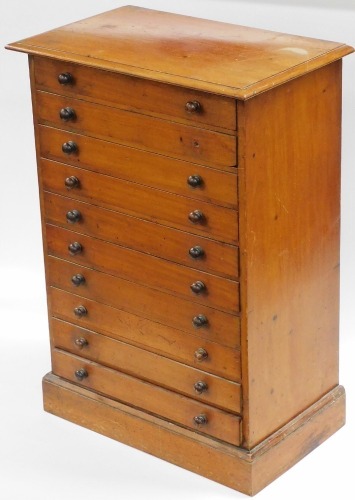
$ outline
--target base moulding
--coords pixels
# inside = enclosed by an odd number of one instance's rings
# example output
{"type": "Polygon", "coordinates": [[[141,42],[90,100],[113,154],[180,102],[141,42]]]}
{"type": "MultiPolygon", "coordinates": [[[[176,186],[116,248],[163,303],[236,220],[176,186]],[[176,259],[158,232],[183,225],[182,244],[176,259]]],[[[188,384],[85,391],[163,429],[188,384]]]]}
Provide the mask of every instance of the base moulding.
{"type": "Polygon", "coordinates": [[[251,450],[247,450],[207,437],[111,399],[94,393],[49,373],[43,379],[44,409],[48,412],[84,427],[131,446],[251,496],[257,493],[304,457],[345,424],[345,392],[343,386],[338,386],[324,396],[314,404],[251,450]]]}

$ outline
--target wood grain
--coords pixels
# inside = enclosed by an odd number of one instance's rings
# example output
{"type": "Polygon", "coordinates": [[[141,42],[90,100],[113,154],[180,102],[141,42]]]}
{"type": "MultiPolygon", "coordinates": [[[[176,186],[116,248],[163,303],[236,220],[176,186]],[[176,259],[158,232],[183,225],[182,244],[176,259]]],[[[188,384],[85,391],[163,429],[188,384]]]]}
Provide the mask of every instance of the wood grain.
{"type": "Polygon", "coordinates": [[[337,62],[240,105],[241,131],[245,138],[245,144],[241,151],[240,194],[242,275],[241,289],[242,303],[242,351],[245,424],[243,424],[244,446],[252,447],[320,398],[338,384],[339,260],[339,227],[341,83],[341,62],[337,62]]]}
{"type": "MultiPolygon", "coordinates": [[[[205,271],[235,280],[238,276],[239,270],[239,248],[234,246],[167,227],[131,216],[83,202],[44,191],[44,211],[46,222],[71,230],[75,229],[75,233],[96,237],[126,247],[184,265],[195,270],[205,271]],[[72,226],[66,220],[66,213],[75,207],[83,216],[80,222],[72,226]],[[201,246],[205,252],[203,258],[193,259],[189,254],[189,249],[193,246],[201,246]]],[[[55,244],[62,255],[67,255],[67,249],[61,246],[61,237],[56,243],[51,237],[51,243],[55,244]]],[[[228,299],[234,301],[233,293],[228,299]]]]}
{"type": "Polygon", "coordinates": [[[35,57],[35,79],[37,88],[52,93],[81,98],[100,103],[107,104],[132,111],[137,111],[154,116],[158,116],[175,121],[180,121],[206,127],[213,126],[232,130],[236,130],[236,103],[234,99],[213,95],[171,85],[165,85],[152,81],[70,63],[46,58],[35,57]],[[73,76],[74,82],[70,85],[60,85],[58,81],[58,74],[68,72],[73,76]],[[187,112],[185,108],[186,102],[198,101],[201,106],[201,111],[195,113],[187,112]]]}
{"type": "MultiPolygon", "coordinates": [[[[63,289],[79,296],[91,299],[141,316],[193,334],[198,329],[204,337],[223,343],[227,345],[233,345],[235,334],[239,326],[239,317],[234,315],[180,298],[171,294],[166,293],[123,279],[119,278],[72,263],[49,257],[47,267],[47,281],[48,285],[63,289]],[[192,319],[199,314],[205,315],[209,323],[199,328],[193,326],[192,319]],[[79,273],[85,277],[85,283],[77,287],[72,284],[71,277],[79,273]]],[[[71,318],[75,318],[73,311],[71,318]]]]}
{"type": "Polygon", "coordinates": [[[240,417],[218,409],[141,380],[73,355],[55,349],[52,353],[53,373],[68,380],[112,398],[127,403],[131,406],[137,407],[177,423],[235,444],[239,444],[239,429],[240,417]],[[200,426],[194,424],[193,417],[202,414],[207,416],[208,421],[206,425],[200,426]],[[74,374],[77,369],[85,369],[89,376],[79,383],[74,374]]]}
{"type": "Polygon", "coordinates": [[[38,116],[39,123],[107,140],[184,160],[206,165],[234,166],[236,162],[236,136],[177,123],[103,105],[91,103],[85,101],[39,91],[37,94],[38,116]],[[69,107],[75,110],[76,119],[72,121],[62,121],[59,116],[60,110],[69,107]]]}
{"type": "Polygon", "coordinates": [[[193,163],[183,161],[125,146],[62,130],[40,125],[38,128],[41,152],[42,157],[46,158],[115,177],[171,192],[184,196],[233,208],[237,208],[237,183],[236,168],[224,167],[225,173],[219,168],[211,168],[193,163]],[[69,140],[75,142],[78,146],[78,154],[70,155],[63,153],[62,144],[69,140]],[[197,188],[191,188],[187,183],[187,178],[192,175],[200,175],[203,184],[197,188]]]}
{"type": "Polygon", "coordinates": [[[117,370],[185,395],[198,401],[203,402],[235,412],[240,411],[240,386],[234,382],[219,377],[162,356],[97,333],[87,331],[78,337],[78,333],[69,324],[57,321],[53,323],[51,331],[53,347],[63,350],[113,369],[117,370]],[[207,390],[199,394],[194,388],[194,384],[200,381],[207,385],[207,390]],[[84,347],[80,347],[74,342],[78,339],[84,339],[87,343],[84,347]]]}
{"type": "Polygon", "coordinates": [[[338,384],[339,261],[341,89],[341,57],[354,51],[343,44],[230,25],[127,6],[9,45],[9,49],[29,52],[35,130],[53,371],[44,381],[45,409],[251,495],[255,494],[340,428],[345,420],[345,392],[338,384]],[[201,280],[208,286],[206,295],[192,295],[190,284],[201,280]],[[75,80],[67,86],[57,83],[58,72],[71,71],[75,80]],[[186,113],[187,99],[201,101],[201,113],[186,113]],[[68,243],[80,241],[83,252],[76,257],[68,254],[68,243]],[[189,257],[189,248],[198,245],[206,252],[200,261],[189,257]],[[66,222],[66,213],[76,208],[82,216],[73,226],[66,222]],[[186,182],[189,175],[199,175],[204,182],[194,190],[186,182]],[[69,122],[59,118],[60,109],[70,106],[75,110],[69,122]],[[62,152],[63,142],[75,141],[78,151],[67,155],[62,152]],[[200,313],[207,317],[208,324],[197,329],[191,320],[200,313]],[[68,190],[63,181],[70,176],[79,177],[77,188],[68,190]],[[193,386],[198,379],[207,383],[207,391],[196,395],[193,386]],[[198,209],[204,214],[198,224],[191,223],[189,214],[198,209]],[[207,414],[207,425],[195,427],[193,417],[207,414]],[[78,352],[74,344],[79,335],[89,343],[78,352]],[[81,273],[85,282],[75,288],[71,276],[81,273]],[[76,369],[85,368],[88,376],[79,384],[76,369]],[[73,310],[82,305],[83,318],[73,310]]]}
{"type": "MultiPolygon", "coordinates": [[[[111,336],[144,346],[154,346],[150,348],[176,359],[181,359],[187,363],[190,358],[190,363],[197,362],[194,358],[195,351],[200,348],[206,349],[209,355],[208,360],[202,361],[201,365],[208,367],[210,358],[210,350],[205,347],[206,343],[211,342],[214,347],[216,342],[221,347],[238,348],[240,344],[240,333],[239,328],[233,331],[233,335],[221,342],[220,335],[213,335],[206,329],[191,329],[187,331],[180,330],[172,325],[167,325],[124,310],[115,308],[75,294],[54,288],[49,288],[48,293],[51,299],[50,314],[66,321],[79,323],[73,311],[76,306],[83,305],[88,311],[88,315],[80,318],[79,326],[107,334],[111,336]]],[[[233,358],[239,361],[239,350],[234,356],[230,353],[223,361],[223,348],[220,352],[220,365],[214,364],[214,370],[228,370],[229,361],[233,358]]],[[[237,363],[235,377],[239,379],[239,368],[237,363]]]]}
{"type": "Polygon", "coordinates": [[[238,349],[225,346],[196,335],[190,335],[168,326],[160,324],[88,299],[84,299],[84,304],[90,312],[89,316],[81,318],[80,326],[73,324],[72,311],[78,304],[78,296],[58,289],[50,289],[49,294],[53,301],[51,311],[54,316],[50,321],[51,329],[69,329],[72,335],[83,336],[89,335],[94,331],[114,339],[120,340],[183,363],[208,373],[212,373],[233,381],[240,381],[240,353],[238,349]],[[204,349],[208,355],[204,360],[198,360],[195,356],[195,352],[199,349],[204,349]]]}
{"type": "Polygon", "coordinates": [[[67,177],[74,176],[79,179],[80,188],[70,190],[70,197],[121,212],[136,216],[142,219],[160,223],[166,226],[173,227],[202,236],[207,236],[225,242],[234,244],[238,243],[238,221],[237,212],[234,210],[180,196],[170,194],[161,190],[150,188],[108,176],[47,160],[41,160],[42,186],[44,190],[67,196],[68,191],[64,183],[67,177]],[[192,223],[188,217],[193,210],[200,210],[204,215],[203,223],[192,223]]]}
{"type": "Polygon", "coordinates": [[[181,298],[189,301],[197,308],[201,305],[216,308],[234,314],[239,314],[239,283],[189,268],[115,245],[52,226],[48,226],[47,251],[49,255],[55,256],[73,263],[114,275],[121,278],[141,284],[160,291],[172,293],[181,298]],[[196,294],[192,292],[190,287],[195,281],[200,281],[206,285],[206,292],[196,294]],[[71,255],[68,249],[69,243],[79,242],[83,249],[81,253],[76,255],[71,255]]]}
{"type": "Polygon", "coordinates": [[[249,495],[254,495],[273,480],[292,466],[344,425],[345,409],[345,396],[343,387],[337,387],[323,398],[321,402],[309,408],[282,430],[282,440],[277,432],[273,437],[277,439],[266,440],[251,452],[193,432],[141,411],[95,394],[91,391],[74,385],[49,373],[43,380],[44,406],[46,411],[71,421],[175,464],[249,495]]]}
{"type": "Polygon", "coordinates": [[[182,86],[243,99],[247,99],[308,72],[319,68],[353,52],[353,48],[343,44],[206,20],[136,7],[126,6],[6,46],[10,49],[77,63],[182,86]],[[142,52],[142,46],[150,48],[142,52]]]}

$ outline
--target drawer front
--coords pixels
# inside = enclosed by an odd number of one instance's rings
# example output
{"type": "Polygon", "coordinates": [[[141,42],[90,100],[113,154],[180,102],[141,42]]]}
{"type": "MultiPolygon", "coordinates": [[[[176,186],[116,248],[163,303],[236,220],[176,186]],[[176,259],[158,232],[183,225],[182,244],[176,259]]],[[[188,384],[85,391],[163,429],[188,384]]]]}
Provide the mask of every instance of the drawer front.
{"type": "Polygon", "coordinates": [[[161,115],[169,119],[188,121],[197,125],[213,126],[236,130],[236,104],[233,99],[221,97],[215,95],[138,78],[83,66],[66,62],[35,57],[35,83],[38,88],[47,91],[69,96],[76,96],[97,102],[107,102],[114,106],[131,110],[138,110],[144,114],[161,115]],[[65,85],[59,83],[58,75],[69,72],[72,77],[72,82],[65,85]],[[188,112],[185,107],[187,103],[198,101],[200,105],[196,112],[188,112]]]}
{"type": "Polygon", "coordinates": [[[42,157],[79,167],[144,185],[157,188],[188,197],[232,208],[237,208],[237,173],[230,173],[144,151],[102,140],[44,126],[39,126],[39,142],[42,157]],[[74,142],[77,147],[77,154],[67,154],[63,152],[62,145],[70,141],[74,142]]]}
{"type": "Polygon", "coordinates": [[[93,332],[86,332],[85,336],[77,337],[76,332],[66,328],[57,328],[58,322],[52,330],[52,346],[61,349],[106,366],[137,377],[183,394],[200,401],[238,413],[240,409],[240,385],[224,379],[150,352],[93,332]]]}
{"type": "Polygon", "coordinates": [[[222,309],[235,314],[239,312],[239,283],[219,277],[148,255],[106,242],[52,226],[47,226],[47,240],[48,254],[88,267],[156,289],[175,294],[193,303],[211,307],[222,309]],[[79,242],[81,251],[75,255],[70,255],[69,246],[79,242]],[[197,293],[192,290],[198,288],[197,293]],[[202,291],[198,290],[202,285],[202,291]]]}
{"type": "Polygon", "coordinates": [[[231,414],[163,388],[158,387],[120,372],[58,350],[53,350],[52,357],[53,373],[66,379],[115,399],[158,415],[177,423],[234,444],[239,444],[239,429],[240,417],[231,414]],[[194,425],[194,417],[199,415],[206,415],[207,421],[205,425],[194,425]],[[86,375],[82,380],[78,380],[75,374],[78,370],[83,370],[86,375]]]}
{"type": "Polygon", "coordinates": [[[51,314],[55,317],[98,332],[142,346],[188,364],[198,363],[204,371],[212,371],[216,374],[220,368],[223,374],[227,371],[229,379],[233,377],[235,362],[239,368],[239,351],[232,353],[225,347],[234,349],[240,347],[240,327],[235,331],[233,337],[229,338],[222,344],[210,338],[206,331],[194,330],[190,335],[169,325],[165,325],[124,310],[115,308],[56,288],[49,288],[48,292],[52,298],[50,308],[51,314]],[[89,313],[79,319],[74,315],[74,308],[83,305],[89,313]],[[226,355],[226,365],[219,364],[216,360],[223,360],[226,355]],[[200,349],[207,352],[207,357],[201,350],[201,356],[199,355],[200,349]]]}
{"type": "Polygon", "coordinates": [[[238,227],[237,211],[176,195],[171,194],[155,189],[146,187],[104,175],[46,160],[41,160],[42,185],[44,190],[63,195],[68,195],[68,190],[65,185],[65,180],[72,176],[78,179],[79,185],[70,190],[70,197],[136,216],[148,220],[211,238],[229,243],[236,244],[238,240],[238,227]],[[189,217],[195,218],[197,211],[202,213],[201,220],[192,223],[189,217]]]}
{"type": "Polygon", "coordinates": [[[138,148],[197,163],[209,165],[218,165],[227,167],[236,165],[236,140],[235,136],[172,122],[132,112],[43,92],[36,92],[37,111],[39,123],[64,129],[138,148]],[[75,119],[67,121],[62,121],[59,115],[61,110],[68,107],[75,111],[75,119]]]}
{"type": "MultiPolygon", "coordinates": [[[[113,307],[134,313],[151,320],[194,334],[198,331],[204,337],[227,345],[232,343],[235,337],[235,333],[239,327],[239,317],[176,297],[135,283],[54,258],[50,256],[47,260],[47,267],[46,272],[48,285],[62,289],[76,294],[80,302],[80,297],[88,298],[113,307]],[[78,275],[84,276],[85,282],[78,286],[73,285],[72,278],[78,275]],[[197,329],[192,323],[202,322],[197,329]]],[[[72,311],[72,319],[75,318],[75,311],[72,311]]]]}
{"type": "MultiPolygon", "coordinates": [[[[131,216],[61,196],[46,192],[44,192],[44,211],[45,219],[48,223],[58,225],[68,229],[75,229],[76,233],[95,237],[149,254],[193,268],[234,279],[238,276],[239,266],[238,248],[230,245],[219,242],[167,227],[131,216]],[[79,222],[72,226],[67,222],[66,215],[68,211],[72,211],[74,207],[80,212],[82,217],[79,222]],[[189,253],[189,248],[196,246],[202,247],[204,253],[203,258],[193,259],[189,253]]],[[[50,228],[51,234],[51,242],[63,256],[68,255],[67,248],[63,249],[60,244],[63,233],[57,228],[50,228]],[[57,231],[57,235],[53,234],[57,231]]],[[[220,296],[223,301],[222,307],[229,303],[225,296],[220,296]]],[[[235,297],[232,293],[228,300],[236,301],[235,297]]],[[[65,242],[71,235],[64,236],[65,242]]],[[[235,301],[232,308],[236,307],[235,301]]],[[[100,256],[100,250],[96,255],[100,256]]]]}
{"type": "Polygon", "coordinates": [[[78,296],[58,289],[53,288],[48,291],[52,300],[51,312],[56,317],[51,320],[52,328],[64,330],[79,337],[85,336],[92,331],[98,332],[115,339],[121,340],[172,359],[197,368],[205,372],[212,373],[234,381],[240,381],[241,374],[240,363],[240,354],[239,350],[221,345],[217,343],[192,335],[188,335],[178,330],[99,303],[88,299],[81,299],[91,315],[80,318],[80,327],[68,322],[73,320],[73,310],[78,304],[78,296]]]}

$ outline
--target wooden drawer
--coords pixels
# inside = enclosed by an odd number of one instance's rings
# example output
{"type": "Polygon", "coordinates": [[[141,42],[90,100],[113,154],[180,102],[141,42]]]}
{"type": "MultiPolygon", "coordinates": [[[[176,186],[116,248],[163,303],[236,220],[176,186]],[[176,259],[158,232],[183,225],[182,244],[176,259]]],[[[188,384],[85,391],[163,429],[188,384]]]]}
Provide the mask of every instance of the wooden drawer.
{"type": "Polygon", "coordinates": [[[68,196],[68,190],[65,185],[65,179],[72,176],[76,177],[79,181],[79,186],[70,190],[70,197],[115,210],[120,211],[149,220],[197,234],[225,242],[237,244],[238,238],[238,213],[234,210],[180,196],[171,194],[158,190],[97,173],[46,160],[41,160],[42,185],[44,190],[68,196]],[[189,214],[196,210],[201,211],[204,216],[201,223],[194,223],[189,220],[189,214]]]}
{"type": "Polygon", "coordinates": [[[227,167],[236,165],[236,136],[172,122],[132,112],[70,98],[42,92],[36,92],[37,115],[39,123],[64,129],[138,148],[193,162],[212,166],[217,165],[227,167]],[[61,109],[69,107],[75,111],[75,120],[62,121],[59,115],[61,109]]]}
{"type": "MultiPolygon", "coordinates": [[[[239,327],[239,317],[183,299],[122,279],[110,275],[57,259],[50,256],[47,260],[46,276],[48,285],[62,289],[76,294],[79,302],[81,297],[92,299],[107,305],[137,314],[148,319],[194,334],[198,331],[202,336],[227,345],[231,345],[239,327]],[[197,329],[191,321],[200,314],[207,318],[207,323],[197,329]],[[73,286],[71,279],[78,274],[84,276],[86,282],[78,286],[73,286]]],[[[76,317],[72,311],[72,320],[76,317]]]]}
{"type": "Polygon", "coordinates": [[[68,96],[75,96],[101,103],[109,103],[114,106],[130,110],[137,110],[148,115],[160,115],[178,121],[187,121],[197,125],[214,126],[234,130],[236,129],[236,104],[234,99],[165,84],[79,65],[51,59],[35,57],[34,69],[36,86],[40,89],[68,96]],[[72,83],[64,86],[57,81],[60,73],[70,73],[73,79],[72,83]],[[185,108],[186,102],[198,101],[201,107],[199,112],[187,112],[185,108]]]}
{"type": "Polygon", "coordinates": [[[52,359],[53,373],[64,378],[95,391],[175,422],[237,445],[239,444],[239,429],[240,417],[223,411],[179,394],[153,385],[133,377],[84,359],[55,349],[52,353],[52,359]],[[207,424],[203,426],[194,425],[194,416],[205,414],[207,418],[207,424]],[[82,381],[78,381],[75,375],[75,371],[83,369],[88,374],[82,381]]]}
{"type": "Polygon", "coordinates": [[[49,254],[69,261],[78,264],[104,272],[160,290],[175,294],[193,303],[207,306],[222,309],[235,314],[239,312],[239,283],[206,273],[155,257],[96,239],[78,234],[53,226],[47,226],[47,246],[49,254]],[[190,288],[192,284],[199,281],[205,285],[205,291],[195,294],[190,288]],[[81,252],[75,255],[70,254],[68,246],[75,242],[82,246],[81,252]]]}
{"type": "Polygon", "coordinates": [[[78,337],[76,332],[66,325],[63,329],[58,321],[52,329],[52,346],[64,350],[106,366],[183,394],[195,399],[236,413],[240,413],[240,385],[236,383],[202,371],[134,346],[110,338],[93,332],[87,332],[82,336],[78,337]],[[195,386],[199,382],[206,385],[205,390],[196,391],[195,386]],[[77,342],[82,342],[78,347],[77,342]]]}
{"type": "MultiPolygon", "coordinates": [[[[79,201],[44,191],[44,212],[45,220],[52,224],[59,225],[67,229],[75,229],[76,233],[97,237],[104,240],[185,265],[203,271],[209,272],[234,279],[238,276],[239,268],[239,252],[237,247],[226,244],[167,227],[131,216],[79,201]],[[75,207],[82,215],[80,222],[72,226],[67,223],[66,213],[75,207]],[[189,254],[189,249],[193,246],[200,246],[204,252],[203,258],[194,259],[189,254]]],[[[63,255],[67,255],[67,249],[60,246],[62,240],[54,241],[55,235],[52,235],[51,241],[63,255]]],[[[223,304],[229,303],[222,296],[223,304]]],[[[59,229],[51,228],[50,231],[59,231],[59,229]]],[[[65,241],[72,236],[65,237],[65,241]]]]}
{"type": "MultiPolygon", "coordinates": [[[[93,330],[115,339],[121,340],[172,359],[197,368],[203,371],[215,374],[234,381],[240,381],[241,376],[240,359],[240,350],[228,347],[194,335],[188,335],[181,331],[165,325],[160,324],[88,299],[80,299],[85,306],[90,312],[89,316],[81,318],[79,327],[66,321],[73,321],[72,311],[78,304],[79,298],[75,295],[52,287],[49,291],[52,300],[51,311],[55,318],[51,320],[52,328],[57,328],[54,323],[60,323],[59,329],[74,333],[79,336],[84,336],[93,330]],[[197,356],[202,350],[207,353],[205,357],[197,356]]],[[[235,343],[239,346],[239,336],[235,343]]]]}
{"type": "Polygon", "coordinates": [[[232,208],[237,208],[237,180],[236,169],[231,173],[175,159],[102,140],[40,125],[38,128],[41,156],[50,159],[115,177],[204,201],[232,208]],[[62,151],[62,145],[70,140],[78,146],[77,154],[67,154],[62,151]],[[202,182],[196,187],[191,187],[187,182],[190,176],[199,176],[198,182],[202,182]]]}

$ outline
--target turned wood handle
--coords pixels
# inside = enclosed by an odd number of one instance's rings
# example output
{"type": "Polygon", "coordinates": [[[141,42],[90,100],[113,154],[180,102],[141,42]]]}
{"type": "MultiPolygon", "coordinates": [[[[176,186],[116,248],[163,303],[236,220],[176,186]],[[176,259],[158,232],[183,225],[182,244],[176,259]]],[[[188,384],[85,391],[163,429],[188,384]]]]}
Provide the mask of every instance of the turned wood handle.
{"type": "Polygon", "coordinates": [[[66,178],[64,183],[66,188],[69,189],[75,188],[79,186],[79,182],[80,183],[78,178],[74,176],[69,176],[71,177],[66,178]]]}
{"type": "Polygon", "coordinates": [[[192,322],[194,327],[199,328],[207,325],[208,324],[208,320],[206,316],[202,314],[196,315],[198,316],[193,317],[192,322]]]}
{"type": "Polygon", "coordinates": [[[190,288],[194,294],[199,294],[206,291],[207,289],[206,285],[201,281],[196,281],[190,285],[190,288]]]}
{"type": "Polygon", "coordinates": [[[194,100],[195,101],[188,101],[185,105],[185,110],[189,113],[197,113],[201,111],[202,110],[202,106],[201,105],[198,101],[194,100]]]}
{"type": "Polygon", "coordinates": [[[67,108],[62,108],[59,113],[61,120],[66,121],[75,120],[76,116],[75,110],[74,109],[70,107],[65,107],[67,108]]]}
{"type": "Polygon", "coordinates": [[[75,377],[80,381],[84,380],[83,379],[88,377],[88,372],[84,369],[82,368],[75,371],[75,377]]]}
{"type": "Polygon", "coordinates": [[[70,154],[78,152],[78,147],[76,143],[72,141],[68,141],[62,144],[62,151],[66,154],[70,154]]]}
{"type": "Polygon", "coordinates": [[[193,419],[195,423],[195,424],[200,425],[206,425],[208,422],[207,416],[205,414],[202,414],[195,416],[193,419]]]}
{"type": "Polygon", "coordinates": [[[195,211],[190,212],[188,216],[188,217],[190,221],[191,222],[195,224],[197,223],[201,223],[204,221],[205,217],[202,211],[198,210],[193,210],[195,211]]]}
{"type": "Polygon", "coordinates": [[[207,383],[206,383],[202,381],[199,381],[194,384],[194,388],[196,393],[201,394],[206,391],[207,391],[208,387],[207,383]]]}
{"type": "Polygon", "coordinates": [[[198,175],[191,175],[187,178],[187,182],[189,186],[195,188],[201,186],[203,183],[202,177],[198,175]]]}
{"type": "Polygon", "coordinates": [[[81,220],[82,216],[80,211],[75,209],[72,210],[67,212],[66,214],[66,218],[68,222],[73,224],[81,220]]]}
{"type": "Polygon", "coordinates": [[[72,276],[71,281],[74,286],[79,286],[85,283],[85,278],[84,276],[80,274],[77,274],[72,276]]]}
{"type": "Polygon", "coordinates": [[[60,73],[58,76],[58,81],[61,85],[65,85],[72,84],[74,81],[74,79],[72,75],[68,72],[63,72],[65,73],[60,73]]]}
{"type": "Polygon", "coordinates": [[[85,338],[81,337],[76,339],[75,340],[75,345],[81,349],[89,344],[87,340],[85,338]]]}
{"type": "Polygon", "coordinates": [[[190,256],[195,259],[203,257],[205,254],[205,253],[202,247],[198,246],[193,246],[195,247],[190,248],[189,253],[190,256]]]}
{"type": "Polygon", "coordinates": [[[74,308],[74,314],[79,318],[81,318],[87,315],[88,312],[85,306],[81,305],[74,308]]]}
{"type": "Polygon", "coordinates": [[[76,255],[82,252],[83,248],[81,244],[78,242],[73,242],[68,245],[68,247],[69,253],[72,255],[76,255]]]}
{"type": "Polygon", "coordinates": [[[194,356],[198,361],[202,361],[208,358],[208,352],[203,348],[198,348],[195,352],[194,356]]]}

